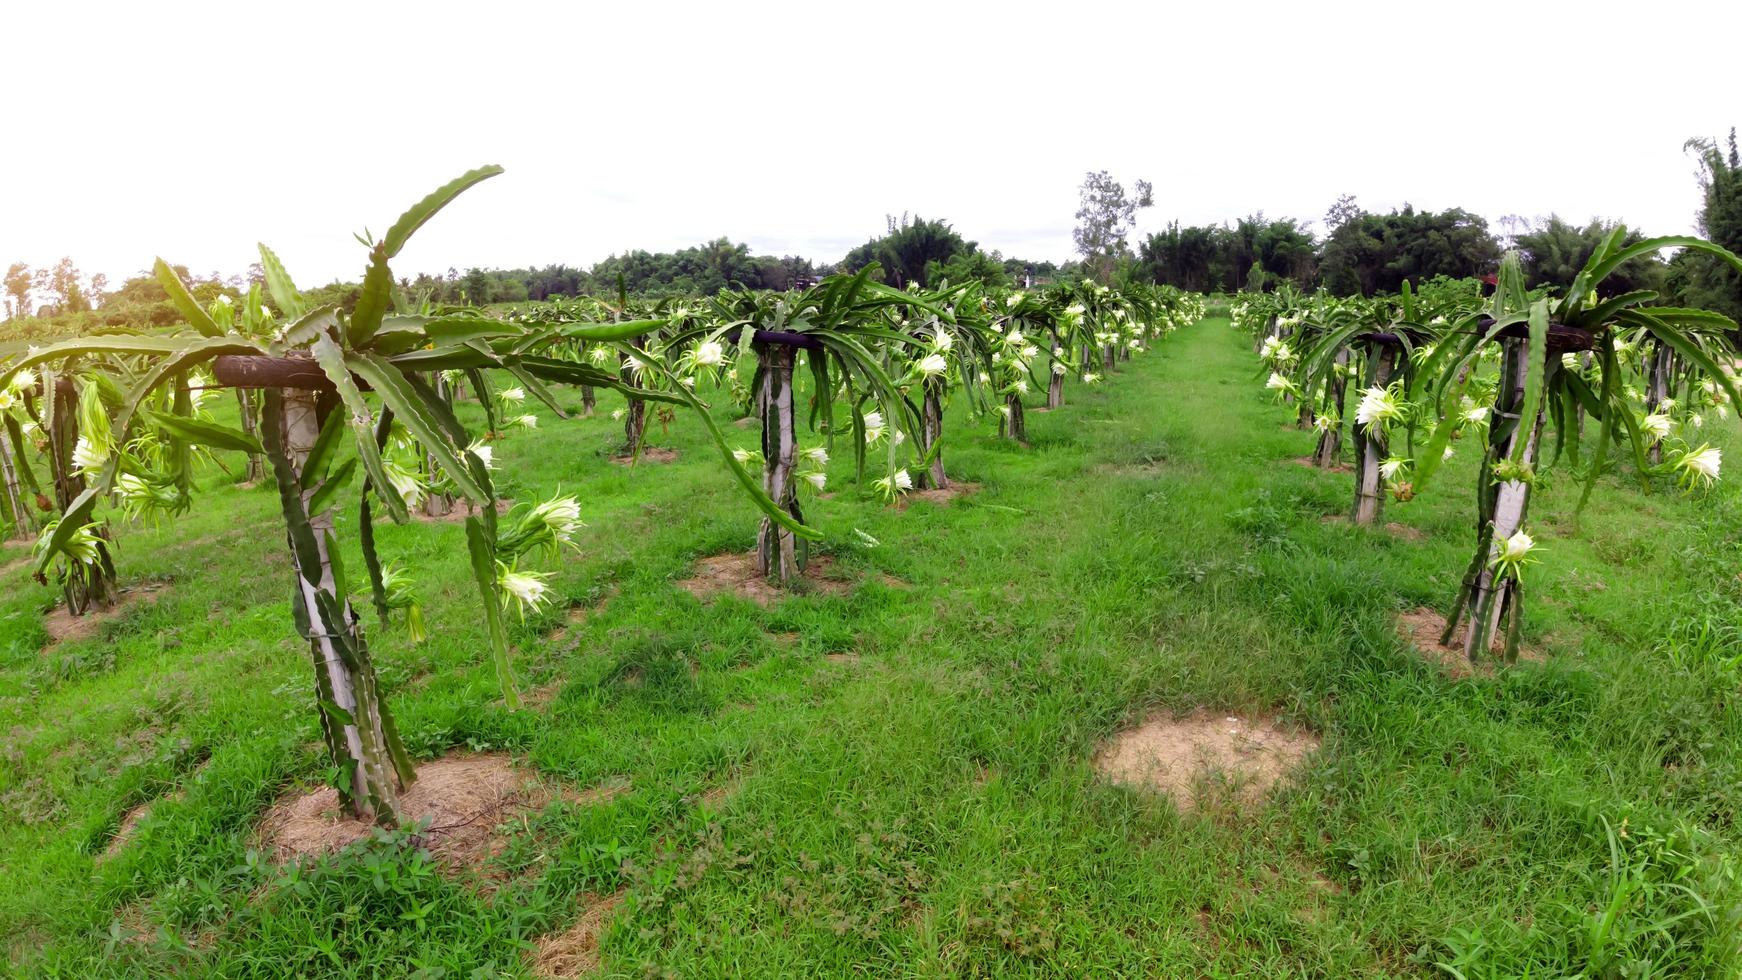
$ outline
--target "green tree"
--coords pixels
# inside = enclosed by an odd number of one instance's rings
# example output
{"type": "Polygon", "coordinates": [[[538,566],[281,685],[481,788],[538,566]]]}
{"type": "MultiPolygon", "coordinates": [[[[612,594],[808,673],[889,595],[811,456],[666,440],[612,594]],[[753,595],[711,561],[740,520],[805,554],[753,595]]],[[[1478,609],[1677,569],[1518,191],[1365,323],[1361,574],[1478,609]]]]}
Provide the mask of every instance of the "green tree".
{"type": "MultiPolygon", "coordinates": [[[[1516,245],[1522,256],[1527,288],[1550,285],[1565,289],[1587,264],[1613,229],[1615,225],[1595,218],[1583,226],[1574,225],[1555,214],[1538,221],[1532,229],[1516,236],[1516,245]]],[[[1640,289],[1662,289],[1666,278],[1667,266],[1655,257],[1645,256],[1628,260],[1604,281],[1604,295],[1614,295],[1640,289]]],[[[1622,242],[1623,248],[1644,240],[1638,233],[1628,232],[1622,242]]]]}
{"type": "Polygon", "coordinates": [[[8,319],[30,315],[29,298],[33,283],[31,270],[25,263],[15,262],[9,266],[3,281],[8,319]]]}
{"type": "Polygon", "coordinates": [[[959,253],[976,251],[977,244],[966,240],[945,221],[924,219],[915,215],[910,221],[905,212],[899,221],[893,216],[888,216],[885,236],[871,240],[849,252],[840,265],[841,271],[851,273],[876,263],[882,266],[882,279],[886,284],[900,288],[916,282],[923,289],[931,286],[929,267],[931,263],[946,263],[959,253]]]}
{"type": "MultiPolygon", "coordinates": [[[[1733,252],[1742,253],[1742,157],[1738,151],[1737,133],[1733,127],[1723,147],[1716,140],[1696,139],[1688,141],[1685,148],[1697,157],[1702,195],[1702,206],[1698,216],[1698,229],[1705,238],[1733,252]]],[[[1717,311],[1742,321],[1742,276],[1726,264],[1704,253],[1684,251],[1673,261],[1678,274],[1677,294],[1683,304],[1717,311]]]]}
{"type": "Polygon", "coordinates": [[[1336,295],[1371,295],[1398,291],[1404,281],[1416,282],[1437,276],[1462,278],[1490,272],[1499,262],[1500,249],[1484,218],[1457,207],[1441,212],[1418,211],[1409,205],[1383,216],[1361,211],[1346,194],[1328,213],[1325,221],[1332,228],[1319,253],[1319,281],[1336,295]]]}
{"type": "Polygon", "coordinates": [[[1109,285],[1118,259],[1130,253],[1128,237],[1134,225],[1136,211],[1153,205],[1153,187],[1147,180],[1137,180],[1131,194],[1106,171],[1088,172],[1079,188],[1080,204],[1076,217],[1078,223],[1073,233],[1076,250],[1083,258],[1085,274],[1102,285],[1109,285]]]}

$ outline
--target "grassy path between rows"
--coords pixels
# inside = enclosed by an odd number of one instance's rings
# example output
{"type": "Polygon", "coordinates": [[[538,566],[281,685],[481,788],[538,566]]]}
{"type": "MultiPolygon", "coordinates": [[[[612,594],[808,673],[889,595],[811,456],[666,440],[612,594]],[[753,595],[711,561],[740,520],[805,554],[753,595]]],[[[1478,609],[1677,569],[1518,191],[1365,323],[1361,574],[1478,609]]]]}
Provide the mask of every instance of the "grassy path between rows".
{"type": "Polygon", "coordinates": [[[1258,391],[1248,341],[1214,318],[1171,337],[1097,388],[1069,385],[1064,409],[1030,417],[1031,447],[1009,446],[955,405],[946,429],[951,476],[982,484],[972,496],[897,510],[857,496],[847,463],[831,466],[833,498],[809,505],[849,593],[794,596],[768,609],[731,597],[704,604],[675,585],[701,556],[750,548],[756,522],[689,418],[653,435],[679,462],[626,469],[604,459],[620,429],[605,416],[514,435],[496,450],[509,497],[578,493],[589,528],[552,583],[566,602],[513,628],[522,682],[550,700],[518,713],[501,706],[456,525],[389,526],[377,534],[419,579],[432,636],[422,648],[370,623],[387,693],[414,754],[504,751],[566,788],[629,787],[516,818],[482,882],[436,873],[401,834],[294,871],[256,853],[259,814],[298,784],[322,779],[306,655],[291,636],[283,545],[270,493],[217,486],[187,520],[122,532],[121,577],[165,586],[87,639],[49,645],[40,622],[49,595],[14,568],[0,574],[0,924],[15,972],[58,976],[486,976],[529,971],[531,942],[597,908],[604,974],[667,976],[1607,976],[1634,962],[1658,976],[1735,976],[1742,771],[1742,504],[1732,486],[1693,500],[1606,479],[1575,533],[1572,480],[1551,478],[1536,508],[1545,561],[1532,569],[1527,641],[1547,662],[1455,682],[1395,639],[1396,613],[1449,600],[1468,548],[1473,461],[1462,451],[1425,496],[1386,515],[1425,532],[1422,541],[1322,521],[1347,505],[1351,478],[1294,465],[1313,441],[1258,391]],[[1151,716],[1199,709],[1259,716],[1318,733],[1323,747],[1261,807],[1221,798],[1184,817],[1167,798],[1107,784],[1090,765],[1104,739],[1151,716]],[[145,802],[152,811],[118,854],[102,857],[124,813],[145,802]]]}

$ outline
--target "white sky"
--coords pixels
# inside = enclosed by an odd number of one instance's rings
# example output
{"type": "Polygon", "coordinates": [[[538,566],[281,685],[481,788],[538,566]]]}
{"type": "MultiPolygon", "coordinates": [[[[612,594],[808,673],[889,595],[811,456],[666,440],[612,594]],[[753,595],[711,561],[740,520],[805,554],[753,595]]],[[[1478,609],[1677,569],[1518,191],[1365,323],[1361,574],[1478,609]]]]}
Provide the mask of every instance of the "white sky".
{"type": "Polygon", "coordinates": [[[265,240],[304,285],[360,276],[364,256],[351,231],[383,231],[403,208],[446,179],[483,162],[508,167],[427,225],[394,265],[399,275],[473,266],[586,265],[625,249],[669,250],[724,235],[762,252],[833,261],[905,210],[944,220],[984,247],[1027,258],[1069,259],[1077,183],[1090,168],[1155,182],[1157,202],[1140,227],[1225,221],[1251,212],[1318,220],[1341,192],[1373,210],[1462,206],[1496,221],[1503,214],[1617,217],[1651,234],[1690,232],[1699,195],[1683,140],[1742,124],[1735,69],[1742,3],[1141,3],[550,3],[91,3],[14,0],[5,15],[0,89],[13,113],[0,154],[0,261],[46,265],[64,255],[117,281],[162,256],[200,272],[242,273],[265,240]]]}

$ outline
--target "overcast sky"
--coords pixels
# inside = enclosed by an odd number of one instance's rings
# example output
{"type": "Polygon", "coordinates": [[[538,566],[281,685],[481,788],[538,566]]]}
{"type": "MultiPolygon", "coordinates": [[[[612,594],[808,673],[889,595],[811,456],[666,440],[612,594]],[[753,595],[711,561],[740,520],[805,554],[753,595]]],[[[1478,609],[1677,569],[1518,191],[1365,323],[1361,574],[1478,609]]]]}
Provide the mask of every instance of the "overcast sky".
{"type": "Polygon", "coordinates": [[[395,264],[396,272],[593,262],[626,249],[670,250],[724,235],[764,252],[833,261],[903,211],[949,220],[960,233],[1008,256],[1069,259],[1077,185],[1091,168],[1154,181],[1157,201],[1140,226],[1219,222],[1254,212],[1319,221],[1339,194],[1352,192],[1367,209],[1464,207],[1494,220],[1506,214],[1616,217],[1655,235],[1691,231],[1699,194],[1683,141],[1742,124],[1734,45],[1742,29],[1742,3],[1431,3],[971,4],[552,3],[90,3],[17,0],[7,10],[0,80],[11,115],[0,159],[0,263],[48,264],[64,255],[117,281],[162,256],[200,272],[241,273],[266,241],[304,284],[360,277],[364,254],[351,232],[384,230],[404,207],[470,166],[498,162],[508,173],[474,189],[423,230],[395,264]]]}

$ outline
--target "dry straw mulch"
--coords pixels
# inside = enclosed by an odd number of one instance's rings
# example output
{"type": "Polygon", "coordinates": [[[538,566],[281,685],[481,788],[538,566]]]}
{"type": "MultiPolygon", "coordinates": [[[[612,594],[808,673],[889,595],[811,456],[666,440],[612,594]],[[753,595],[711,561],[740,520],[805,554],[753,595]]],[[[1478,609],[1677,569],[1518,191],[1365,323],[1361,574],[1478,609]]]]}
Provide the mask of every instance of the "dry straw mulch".
{"type": "Polygon", "coordinates": [[[579,978],[596,972],[602,964],[599,943],[612,915],[623,901],[624,892],[608,895],[587,894],[580,898],[581,914],[573,926],[559,933],[553,933],[539,938],[530,956],[534,976],[552,978],[579,978]]]}

